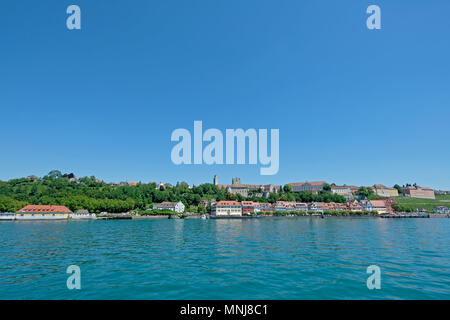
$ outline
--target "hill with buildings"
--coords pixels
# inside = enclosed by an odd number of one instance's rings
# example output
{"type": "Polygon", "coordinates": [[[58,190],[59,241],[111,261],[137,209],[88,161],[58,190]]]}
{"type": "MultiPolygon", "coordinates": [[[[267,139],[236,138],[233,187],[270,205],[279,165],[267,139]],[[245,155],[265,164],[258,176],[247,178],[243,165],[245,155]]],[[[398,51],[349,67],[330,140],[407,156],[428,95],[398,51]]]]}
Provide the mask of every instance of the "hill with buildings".
{"type": "Polygon", "coordinates": [[[310,202],[314,201],[343,203],[347,200],[341,195],[325,192],[293,192],[290,188],[285,186],[282,191],[280,186],[268,187],[263,190],[250,190],[244,194],[234,191],[241,190],[242,185],[229,187],[207,183],[191,187],[185,182],[181,182],[174,186],[169,184],[143,183],[135,182],[107,183],[98,179],[93,176],[89,177],[76,178],[74,174],[63,174],[55,169],[45,176],[40,178],[35,176],[31,176],[7,181],[0,181],[0,212],[14,212],[28,204],[41,205],[63,205],[74,211],[85,208],[91,212],[122,212],[140,209],[144,210],[152,207],[153,204],[166,201],[175,202],[182,201],[187,209],[198,206],[203,199],[214,199],[218,201],[242,201],[246,200],[258,202],[294,201],[303,202],[310,202]]]}
{"type": "Polygon", "coordinates": [[[32,176],[6,181],[0,181],[0,212],[14,212],[27,205],[59,205],[67,207],[74,212],[83,209],[93,213],[107,212],[114,213],[135,210],[141,211],[153,208],[155,204],[166,202],[176,203],[181,201],[187,210],[185,211],[203,213],[212,202],[229,201],[264,203],[280,206],[284,206],[283,202],[290,203],[288,207],[293,203],[317,203],[330,204],[341,209],[340,204],[350,206],[352,201],[365,199],[369,200],[388,199],[395,211],[415,211],[423,208],[429,210],[436,206],[450,207],[449,195],[435,195],[434,190],[416,185],[408,185],[401,187],[397,184],[392,188],[377,184],[371,187],[362,187],[347,185],[340,186],[323,181],[290,183],[283,186],[270,184],[260,185],[242,184],[239,178],[233,178],[230,185],[219,184],[216,175],[211,183],[205,183],[198,186],[190,186],[185,182],[180,182],[173,186],[168,183],[143,183],[134,181],[115,183],[107,183],[92,176],[77,178],[73,173],[63,174],[55,169],[43,177],[32,176]]]}

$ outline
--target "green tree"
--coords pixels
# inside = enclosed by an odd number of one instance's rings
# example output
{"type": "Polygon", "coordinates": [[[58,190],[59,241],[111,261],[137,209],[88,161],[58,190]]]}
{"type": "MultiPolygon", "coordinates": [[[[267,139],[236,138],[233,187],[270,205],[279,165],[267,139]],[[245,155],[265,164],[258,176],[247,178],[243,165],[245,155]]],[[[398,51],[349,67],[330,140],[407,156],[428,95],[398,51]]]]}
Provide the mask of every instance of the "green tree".
{"type": "Polygon", "coordinates": [[[373,192],[372,188],[368,187],[360,187],[356,193],[357,195],[361,195],[367,197],[368,197],[373,194],[373,192]]]}
{"type": "Polygon", "coordinates": [[[58,170],[53,170],[49,172],[44,178],[57,179],[62,177],[62,173],[58,170]]]}
{"type": "Polygon", "coordinates": [[[204,214],[205,212],[206,214],[206,208],[204,206],[200,205],[199,207],[198,205],[198,213],[204,214]]]}
{"type": "Polygon", "coordinates": [[[403,192],[403,191],[400,185],[396,184],[392,187],[396,189],[397,189],[399,194],[402,194],[403,192]]]}

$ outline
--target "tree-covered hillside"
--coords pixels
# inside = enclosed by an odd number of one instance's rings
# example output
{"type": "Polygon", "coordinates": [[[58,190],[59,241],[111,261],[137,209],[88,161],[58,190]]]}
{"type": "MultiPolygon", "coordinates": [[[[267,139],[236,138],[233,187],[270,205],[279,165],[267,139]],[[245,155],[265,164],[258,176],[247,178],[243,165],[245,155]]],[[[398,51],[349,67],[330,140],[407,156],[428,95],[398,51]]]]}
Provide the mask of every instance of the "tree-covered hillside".
{"type": "Polygon", "coordinates": [[[346,202],[343,197],[326,192],[316,195],[308,192],[294,193],[290,191],[279,194],[272,194],[267,198],[250,197],[246,198],[240,195],[228,194],[224,189],[220,189],[211,184],[204,184],[190,188],[187,183],[183,182],[173,186],[164,187],[157,189],[155,183],[139,183],[135,186],[129,185],[111,185],[97,180],[94,176],[75,179],[73,174],[62,174],[56,170],[41,178],[33,176],[26,178],[13,179],[6,182],[0,180],[0,212],[14,212],[28,204],[65,205],[73,211],[80,209],[86,209],[92,212],[123,212],[134,209],[148,209],[155,203],[166,201],[181,201],[187,206],[198,205],[202,199],[231,200],[249,200],[261,202],[291,201],[308,202],[315,201],[332,202],[346,202]]]}

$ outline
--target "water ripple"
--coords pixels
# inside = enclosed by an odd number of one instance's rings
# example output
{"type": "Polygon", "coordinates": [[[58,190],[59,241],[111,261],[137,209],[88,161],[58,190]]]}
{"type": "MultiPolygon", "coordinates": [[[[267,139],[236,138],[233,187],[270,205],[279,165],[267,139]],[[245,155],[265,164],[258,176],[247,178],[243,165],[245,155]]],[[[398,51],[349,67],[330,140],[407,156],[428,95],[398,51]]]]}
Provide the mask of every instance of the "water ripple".
{"type": "Polygon", "coordinates": [[[247,220],[161,220],[129,221],[0,222],[0,299],[450,299],[450,249],[450,219],[309,218],[308,217],[247,220]],[[80,265],[82,274],[82,289],[69,291],[66,286],[66,267],[72,264],[80,265]],[[366,286],[366,268],[374,263],[382,269],[382,290],[368,290],[366,286]]]}

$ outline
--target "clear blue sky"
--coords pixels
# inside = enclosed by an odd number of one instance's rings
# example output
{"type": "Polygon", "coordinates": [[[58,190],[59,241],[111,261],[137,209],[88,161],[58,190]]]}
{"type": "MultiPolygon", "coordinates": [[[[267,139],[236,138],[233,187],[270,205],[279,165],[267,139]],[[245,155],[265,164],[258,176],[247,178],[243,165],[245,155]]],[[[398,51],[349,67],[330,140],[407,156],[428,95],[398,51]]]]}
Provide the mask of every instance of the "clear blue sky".
{"type": "Polygon", "coordinates": [[[245,183],[263,183],[284,184],[290,182],[319,180],[358,185],[415,183],[436,188],[450,189],[450,1],[420,1],[328,1],[240,0],[88,1],[84,0],[20,1],[5,0],[0,2],[0,109],[1,113],[0,176],[2,180],[34,174],[41,176],[53,169],[74,173],[78,176],[94,175],[107,181],[129,180],[174,182],[184,180],[192,184],[211,182],[214,174],[218,175],[220,183],[231,183],[231,177],[238,176],[245,183]],[[193,120],[202,120],[204,128],[280,128],[280,170],[276,176],[260,176],[258,165],[175,166],[170,160],[171,132],[177,128],[193,129],[193,120]],[[66,27],[66,7],[71,4],[80,5],[82,12],[82,31],[69,31],[66,27]],[[366,28],[366,8],[371,4],[380,5],[382,12],[382,30],[371,31],[366,28]]]}

